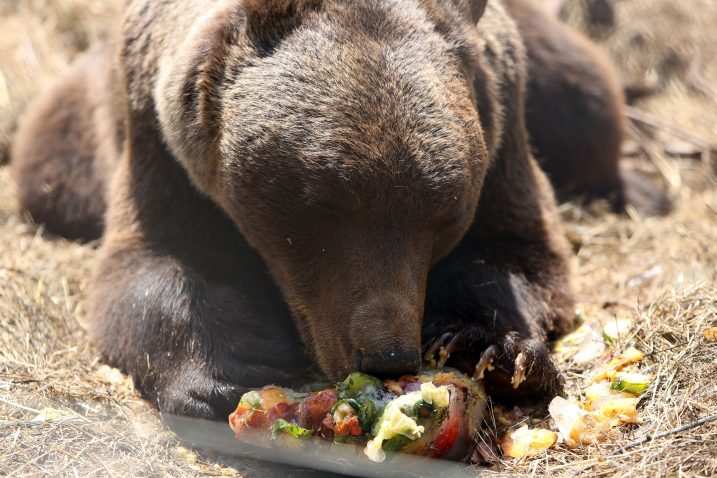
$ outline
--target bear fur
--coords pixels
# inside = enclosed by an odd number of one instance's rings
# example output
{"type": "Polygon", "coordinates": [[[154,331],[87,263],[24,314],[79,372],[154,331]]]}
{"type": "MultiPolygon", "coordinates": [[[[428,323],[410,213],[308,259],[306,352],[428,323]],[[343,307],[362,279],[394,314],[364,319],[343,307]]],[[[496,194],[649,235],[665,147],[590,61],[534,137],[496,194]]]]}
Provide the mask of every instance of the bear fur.
{"type": "Polygon", "coordinates": [[[530,397],[561,393],[562,378],[549,356],[546,340],[570,329],[573,309],[569,248],[556,209],[552,187],[533,156],[529,135],[558,190],[621,196],[623,187],[617,165],[622,134],[621,97],[611,69],[590,45],[524,0],[167,0],[130,2],[115,46],[92,51],[37,101],[27,114],[16,139],[12,163],[23,206],[56,233],[87,240],[104,237],[89,292],[91,335],[108,362],[130,373],[139,387],[164,412],[223,420],[247,389],[273,383],[290,386],[306,382],[313,369],[336,381],[355,369],[378,374],[406,374],[420,367],[422,350],[439,338],[451,337],[452,364],[469,371],[487,347],[496,347],[495,370],[485,376],[491,391],[505,398],[530,397]],[[528,379],[515,389],[511,384],[518,360],[528,379]]]}

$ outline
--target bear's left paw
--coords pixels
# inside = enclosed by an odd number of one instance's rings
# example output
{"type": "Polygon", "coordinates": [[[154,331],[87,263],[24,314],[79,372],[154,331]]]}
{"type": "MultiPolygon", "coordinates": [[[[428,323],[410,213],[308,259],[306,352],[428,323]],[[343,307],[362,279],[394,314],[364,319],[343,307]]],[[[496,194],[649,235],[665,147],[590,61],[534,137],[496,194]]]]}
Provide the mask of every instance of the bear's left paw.
{"type": "MultiPolygon", "coordinates": [[[[510,400],[536,398],[550,398],[564,393],[564,379],[560,371],[552,360],[548,346],[544,341],[532,338],[524,339],[508,333],[493,349],[490,348],[485,352],[492,356],[490,362],[491,370],[485,372],[486,387],[491,395],[501,399],[510,400]]],[[[488,361],[483,356],[479,363],[488,361]]]]}
{"type": "Polygon", "coordinates": [[[424,365],[431,367],[451,366],[472,374],[477,379],[483,379],[490,394],[498,399],[511,401],[538,398],[549,398],[563,393],[564,385],[563,376],[551,358],[549,348],[544,341],[532,338],[524,338],[514,333],[508,333],[489,345],[480,341],[471,340],[472,334],[465,332],[447,332],[429,341],[424,356],[424,365]]]}

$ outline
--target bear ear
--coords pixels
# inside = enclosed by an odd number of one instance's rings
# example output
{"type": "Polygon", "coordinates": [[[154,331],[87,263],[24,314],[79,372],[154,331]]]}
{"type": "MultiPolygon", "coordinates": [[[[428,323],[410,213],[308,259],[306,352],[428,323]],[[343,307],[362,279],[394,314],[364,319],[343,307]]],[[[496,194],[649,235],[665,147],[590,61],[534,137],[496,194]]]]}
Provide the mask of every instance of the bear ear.
{"type": "Polygon", "coordinates": [[[246,16],[246,34],[251,40],[261,43],[276,43],[283,36],[300,23],[304,15],[319,8],[324,0],[240,0],[246,16]]]}
{"type": "Polygon", "coordinates": [[[484,14],[487,4],[488,0],[453,0],[457,5],[461,9],[466,12],[469,17],[470,21],[476,24],[484,14]]]}
{"type": "Polygon", "coordinates": [[[226,88],[228,62],[235,55],[269,52],[291,30],[299,25],[306,14],[321,7],[322,0],[223,0],[214,2],[215,7],[186,39],[181,54],[161,68],[157,82],[157,107],[165,138],[176,157],[188,172],[195,186],[201,191],[211,196],[219,160],[219,140],[221,136],[222,97],[226,88]]]}

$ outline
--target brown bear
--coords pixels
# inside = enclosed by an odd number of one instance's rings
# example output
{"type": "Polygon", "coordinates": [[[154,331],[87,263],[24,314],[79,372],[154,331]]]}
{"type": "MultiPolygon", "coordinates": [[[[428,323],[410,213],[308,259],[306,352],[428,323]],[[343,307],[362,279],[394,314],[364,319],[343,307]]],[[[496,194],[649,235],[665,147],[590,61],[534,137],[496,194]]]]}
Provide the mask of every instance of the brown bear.
{"type": "Polygon", "coordinates": [[[618,157],[622,129],[620,92],[611,70],[593,47],[524,0],[135,0],[129,4],[116,45],[92,52],[31,107],[15,141],[12,165],[24,207],[56,233],[87,240],[105,234],[88,298],[93,338],[108,361],[131,374],[139,388],[165,412],[224,420],[244,390],[272,383],[291,385],[306,381],[314,367],[334,381],[355,370],[386,376],[417,371],[424,348],[443,343],[452,353],[452,364],[470,371],[485,349],[495,350],[495,370],[486,375],[493,392],[506,398],[560,393],[563,380],[550,358],[545,341],[571,327],[570,253],[556,210],[553,190],[531,153],[526,116],[537,151],[559,190],[623,197],[618,157]]]}

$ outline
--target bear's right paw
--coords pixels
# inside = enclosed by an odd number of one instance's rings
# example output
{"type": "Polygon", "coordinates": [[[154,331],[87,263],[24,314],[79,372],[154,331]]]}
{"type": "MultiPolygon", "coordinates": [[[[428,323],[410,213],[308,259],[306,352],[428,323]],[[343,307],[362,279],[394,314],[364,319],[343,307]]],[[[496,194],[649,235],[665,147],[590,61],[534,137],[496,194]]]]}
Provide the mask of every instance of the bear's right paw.
{"type": "Polygon", "coordinates": [[[176,415],[218,421],[226,421],[229,415],[235,408],[246,388],[230,384],[213,378],[207,373],[203,371],[193,371],[189,373],[176,374],[169,382],[157,392],[157,404],[160,411],[163,415],[176,415]]]}

